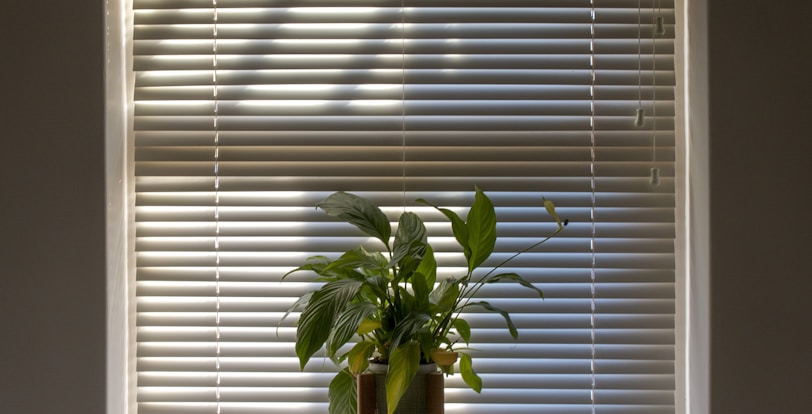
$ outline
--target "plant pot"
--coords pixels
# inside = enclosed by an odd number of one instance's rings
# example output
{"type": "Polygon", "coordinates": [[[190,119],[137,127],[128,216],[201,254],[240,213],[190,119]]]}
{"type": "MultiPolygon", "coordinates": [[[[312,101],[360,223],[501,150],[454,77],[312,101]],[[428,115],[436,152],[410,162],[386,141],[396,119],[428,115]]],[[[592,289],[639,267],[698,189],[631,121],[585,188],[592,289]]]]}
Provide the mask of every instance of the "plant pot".
{"type": "Polygon", "coordinates": [[[459,354],[458,352],[448,351],[446,350],[436,349],[431,352],[430,356],[432,361],[437,364],[440,369],[444,374],[449,375],[453,375],[454,371],[453,366],[456,362],[458,360],[459,354]]]}
{"type": "Polygon", "coordinates": [[[431,352],[431,357],[434,362],[439,366],[444,366],[453,365],[457,361],[459,353],[453,352],[438,350],[431,352]]]}
{"type": "MultiPolygon", "coordinates": [[[[425,364],[420,367],[409,387],[401,399],[394,414],[444,414],[444,380],[442,374],[438,372],[436,364],[425,364]]],[[[358,410],[357,414],[387,414],[386,401],[385,382],[388,366],[383,364],[370,363],[368,371],[358,376],[357,398],[358,410]]]]}

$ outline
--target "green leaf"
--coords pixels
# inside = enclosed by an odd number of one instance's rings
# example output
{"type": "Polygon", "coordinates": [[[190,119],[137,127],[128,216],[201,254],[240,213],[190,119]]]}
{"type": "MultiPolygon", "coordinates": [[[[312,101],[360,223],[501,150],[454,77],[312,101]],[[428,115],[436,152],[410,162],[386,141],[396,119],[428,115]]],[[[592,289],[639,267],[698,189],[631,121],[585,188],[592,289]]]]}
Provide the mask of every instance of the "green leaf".
{"type": "Polygon", "coordinates": [[[343,370],[339,371],[329,385],[328,391],[329,403],[329,414],[357,414],[357,385],[355,377],[349,372],[348,368],[344,368],[343,370]]]}
{"type": "Polygon", "coordinates": [[[335,360],[335,355],[337,351],[353,337],[364,320],[377,311],[377,307],[374,303],[360,302],[358,303],[350,303],[336,319],[331,330],[327,340],[327,355],[335,360]]]}
{"type": "Polygon", "coordinates": [[[282,322],[287,319],[290,314],[295,311],[302,307],[306,307],[310,300],[314,292],[308,292],[295,301],[287,310],[280,320],[277,326],[281,326],[282,322]]]}
{"type": "Polygon", "coordinates": [[[455,304],[460,293],[459,280],[452,279],[443,279],[437,288],[430,293],[430,302],[437,306],[438,313],[444,313],[450,311],[455,304]]]}
{"type": "Polygon", "coordinates": [[[388,362],[389,366],[386,378],[386,382],[385,386],[386,390],[387,414],[393,414],[399,402],[415,375],[419,367],[420,359],[420,347],[417,342],[411,341],[402,345],[393,351],[388,362]]]}
{"type": "Polygon", "coordinates": [[[428,312],[429,296],[430,289],[426,280],[426,276],[421,273],[417,272],[413,274],[411,279],[415,302],[412,311],[428,312]]]}
{"type": "Polygon", "coordinates": [[[437,344],[434,336],[429,329],[423,329],[416,334],[416,339],[420,346],[422,356],[424,357],[425,362],[429,362],[431,359],[431,353],[433,349],[437,348],[437,344]]]}
{"type": "Polygon", "coordinates": [[[297,338],[295,348],[302,369],[315,352],[320,349],[328,338],[333,323],[337,317],[359,292],[363,282],[352,279],[342,279],[337,281],[328,283],[313,294],[307,306],[301,314],[297,331],[297,338]]]}
{"type": "Polygon", "coordinates": [[[426,248],[421,261],[415,272],[424,275],[426,284],[430,292],[433,289],[436,282],[437,264],[434,254],[433,248],[427,243],[425,246],[426,248]]]}
{"type": "Polygon", "coordinates": [[[460,353],[460,372],[465,383],[472,389],[478,393],[480,393],[482,388],[482,380],[473,369],[472,364],[472,359],[470,355],[466,353],[460,353]]]}
{"type": "Polygon", "coordinates": [[[481,306],[487,310],[492,312],[496,312],[500,314],[505,320],[507,324],[510,333],[514,340],[518,338],[518,332],[516,328],[509,315],[509,313],[499,308],[493,306],[489,303],[485,301],[481,301],[477,302],[470,302],[463,307],[474,306],[481,306]]]}
{"type": "Polygon", "coordinates": [[[409,282],[420,262],[420,253],[412,255],[407,255],[401,258],[398,263],[390,262],[390,265],[397,269],[397,275],[393,279],[394,283],[409,282]]]}
{"type": "Polygon", "coordinates": [[[389,344],[390,351],[395,350],[403,343],[411,341],[425,324],[430,320],[430,315],[423,313],[414,312],[409,314],[394,327],[390,345],[389,344]]]}
{"type": "Polygon", "coordinates": [[[363,278],[364,275],[358,273],[353,269],[360,268],[366,270],[367,275],[384,275],[387,261],[383,255],[379,252],[370,253],[361,246],[343,253],[342,256],[328,264],[322,271],[323,273],[334,272],[340,275],[348,275],[352,277],[363,278]]]}
{"type": "Polygon", "coordinates": [[[366,370],[369,364],[369,360],[374,352],[376,345],[374,342],[368,341],[362,341],[358,343],[348,352],[347,357],[348,367],[351,373],[356,375],[360,374],[366,370]]]}
{"type": "Polygon", "coordinates": [[[321,209],[327,214],[336,217],[357,227],[364,233],[376,238],[388,247],[389,239],[391,235],[391,228],[387,216],[381,211],[379,207],[369,200],[353,194],[344,192],[335,192],[316,206],[321,209]]]}
{"type": "Polygon", "coordinates": [[[400,263],[404,258],[411,257],[420,257],[425,249],[426,239],[426,229],[422,220],[415,214],[411,212],[405,212],[400,217],[398,226],[393,244],[393,255],[390,262],[390,266],[400,263]]]}
{"type": "Polygon", "coordinates": [[[356,334],[360,335],[364,335],[369,333],[381,327],[381,321],[374,319],[368,318],[363,320],[356,331],[356,334]]]}
{"type": "Polygon", "coordinates": [[[324,270],[322,269],[330,263],[330,259],[328,257],[319,255],[320,256],[312,256],[308,258],[305,264],[294,269],[288,272],[283,275],[281,280],[283,281],[291,274],[297,272],[306,270],[313,271],[319,274],[324,270]]]}
{"type": "Polygon", "coordinates": [[[366,282],[363,287],[365,297],[368,297],[370,302],[375,302],[379,299],[387,297],[388,281],[384,276],[377,275],[367,278],[366,282]]]}
{"type": "Polygon", "coordinates": [[[398,284],[398,285],[393,286],[393,292],[397,298],[395,306],[399,309],[401,314],[405,312],[407,314],[415,311],[415,306],[416,304],[414,295],[404,287],[398,284]]]}
{"type": "Polygon", "coordinates": [[[484,283],[494,283],[505,279],[510,280],[517,282],[521,285],[532,290],[536,291],[541,298],[544,298],[543,291],[527,281],[519,275],[515,273],[504,273],[491,276],[482,281],[484,283]]]}
{"type": "Polygon", "coordinates": [[[470,325],[464,320],[460,318],[457,318],[452,325],[465,343],[468,344],[470,343],[471,331],[470,325]]]}
{"type": "Polygon", "coordinates": [[[464,220],[453,211],[445,208],[442,208],[427,201],[421,198],[416,201],[433,207],[447,217],[451,223],[453,233],[457,242],[463,249],[464,254],[467,260],[471,255],[468,240],[469,238],[468,229],[464,220]]]}
{"type": "Polygon", "coordinates": [[[468,261],[469,273],[483,263],[492,254],[496,240],[496,218],[493,205],[490,200],[483,191],[477,188],[474,202],[469,211],[466,224],[468,231],[468,243],[471,253],[468,261]]]}

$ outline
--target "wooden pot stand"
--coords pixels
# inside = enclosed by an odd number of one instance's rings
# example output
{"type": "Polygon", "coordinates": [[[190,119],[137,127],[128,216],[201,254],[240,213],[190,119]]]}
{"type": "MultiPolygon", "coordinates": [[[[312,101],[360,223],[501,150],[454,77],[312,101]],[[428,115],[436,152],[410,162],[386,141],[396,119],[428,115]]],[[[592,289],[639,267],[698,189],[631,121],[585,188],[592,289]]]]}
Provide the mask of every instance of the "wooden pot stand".
{"type": "MultiPolygon", "coordinates": [[[[444,380],[442,372],[433,372],[416,376],[401,400],[394,414],[444,414],[444,380]]],[[[385,379],[385,374],[365,373],[357,376],[357,414],[386,414],[385,393],[384,389],[385,379]]]]}

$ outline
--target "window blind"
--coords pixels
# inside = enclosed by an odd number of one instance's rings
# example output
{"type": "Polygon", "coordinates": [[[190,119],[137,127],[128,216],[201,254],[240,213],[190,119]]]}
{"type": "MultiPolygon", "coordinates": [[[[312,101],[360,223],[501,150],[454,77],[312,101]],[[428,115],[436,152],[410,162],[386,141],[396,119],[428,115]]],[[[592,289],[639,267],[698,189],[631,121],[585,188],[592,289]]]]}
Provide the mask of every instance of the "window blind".
{"type": "Polygon", "coordinates": [[[475,367],[485,381],[482,394],[475,394],[457,377],[446,378],[446,410],[450,413],[663,414],[675,411],[675,134],[674,1],[592,0],[133,0],[133,105],[137,408],[139,414],[256,413],[327,413],[327,385],[336,369],[330,362],[312,362],[300,373],[294,350],[296,314],[278,325],[285,311],[299,297],[319,285],[305,275],[281,276],[315,254],[334,256],[367,240],[353,228],[314,210],[314,204],[339,189],[375,199],[394,220],[405,207],[423,213],[445,277],[458,274],[463,263],[445,219],[413,202],[418,196],[462,213],[478,185],[494,200],[499,222],[494,265],[555,228],[541,207],[541,196],[553,200],[570,224],[560,237],[510,262],[509,267],[544,290],[545,300],[534,299],[527,290],[506,282],[485,288],[479,296],[510,312],[520,332],[514,342],[498,315],[470,313],[475,367]],[[646,112],[641,126],[634,125],[638,107],[646,112]],[[666,33],[657,35],[657,17],[662,17],[666,33]],[[652,185],[651,168],[657,168],[660,183],[652,185]]]}

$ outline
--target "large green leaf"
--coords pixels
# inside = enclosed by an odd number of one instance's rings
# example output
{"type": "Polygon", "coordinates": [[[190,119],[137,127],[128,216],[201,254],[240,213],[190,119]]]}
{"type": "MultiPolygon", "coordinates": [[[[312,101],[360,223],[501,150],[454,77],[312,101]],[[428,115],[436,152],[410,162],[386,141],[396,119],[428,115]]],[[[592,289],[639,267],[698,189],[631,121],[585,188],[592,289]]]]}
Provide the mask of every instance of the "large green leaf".
{"type": "Polygon", "coordinates": [[[386,391],[387,413],[393,414],[399,402],[418,370],[420,361],[420,345],[416,342],[412,341],[403,344],[393,351],[388,362],[389,365],[385,385],[386,391]]]}
{"type": "Polygon", "coordinates": [[[384,245],[388,246],[391,230],[388,218],[373,202],[365,198],[350,193],[342,192],[336,192],[323,201],[317,204],[324,212],[356,226],[365,233],[380,240],[384,245]]]}
{"type": "Polygon", "coordinates": [[[393,255],[390,263],[390,267],[400,263],[406,257],[422,256],[426,242],[426,229],[422,220],[415,214],[411,212],[405,212],[400,217],[398,226],[393,243],[393,255]]]}
{"type": "Polygon", "coordinates": [[[466,224],[468,231],[468,245],[471,252],[468,259],[469,273],[483,263],[492,254],[496,240],[496,218],[493,204],[483,191],[477,188],[474,201],[468,213],[466,224]]]}
{"type": "Polygon", "coordinates": [[[343,368],[334,378],[330,383],[328,388],[329,404],[329,414],[357,414],[357,385],[355,377],[349,372],[348,368],[343,368]]]}
{"type": "Polygon", "coordinates": [[[333,323],[337,316],[357,294],[364,282],[353,279],[342,279],[337,281],[328,283],[313,294],[307,306],[300,316],[295,349],[302,369],[313,354],[320,349],[328,338],[333,323]]]}
{"type": "Polygon", "coordinates": [[[466,259],[470,257],[471,253],[469,246],[468,239],[469,238],[468,229],[464,220],[453,211],[446,208],[442,208],[421,198],[416,200],[419,202],[433,207],[447,217],[451,223],[452,227],[452,231],[458,243],[463,249],[466,259]]]}
{"type": "Polygon", "coordinates": [[[472,359],[470,355],[466,353],[460,353],[460,372],[465,383],[471,388],[478,393],[480,393],[482,388],[482,380],[473,369],[472,363],[472,359]]]}
{"type": "Polygon", "coordinates": [[[359,302],[355,303],[350,303],[336,319],[331,330],[326,343],[327,347],[327,355],[331,358],[335,358],[336,352],[354,336],[362,322],[377,311],[377,307],[375,304],[366,302],[359,302]]]}

